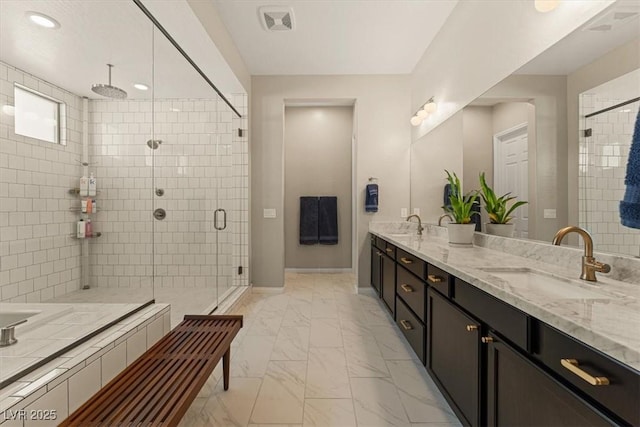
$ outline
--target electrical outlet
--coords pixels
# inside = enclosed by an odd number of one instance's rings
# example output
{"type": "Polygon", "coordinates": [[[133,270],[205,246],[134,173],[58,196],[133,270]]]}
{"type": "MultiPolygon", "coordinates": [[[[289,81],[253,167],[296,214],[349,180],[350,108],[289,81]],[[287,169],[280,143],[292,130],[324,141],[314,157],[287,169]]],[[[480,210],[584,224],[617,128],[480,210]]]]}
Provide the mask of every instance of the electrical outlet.
{"type": "Polygon", "coordinates": [[[546,219],[555,219],[556,217],[556,209],[544,209],[543,216],[546,219]]]}
{"type": "Polygon", "coordinates": [[[401,212],[400,215],[402,218],[406,218],[408,215],[408,209],[406,208],[401,208],[401,212]]]}
{"type": "Polygon", "coordinates": [[[413,208],[413,214],[414,214],[419,216],[420,214],[420,208],[413,208]]]}

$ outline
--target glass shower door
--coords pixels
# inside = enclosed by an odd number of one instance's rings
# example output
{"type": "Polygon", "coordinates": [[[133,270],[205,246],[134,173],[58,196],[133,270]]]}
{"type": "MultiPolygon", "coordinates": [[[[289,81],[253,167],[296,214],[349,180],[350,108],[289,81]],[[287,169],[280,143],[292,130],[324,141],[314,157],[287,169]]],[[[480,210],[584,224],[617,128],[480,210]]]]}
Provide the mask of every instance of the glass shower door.
{"type": "MultiPolygon", "coordinates": [[[[233,219],[233,159],[230,133],[216,134],[216,159],[217,163],[215,168],[217,189],[215,228],[217,236],[217,257],[216,261],[217,271],[217,285],[218,303],[222,302],[232,292],[233,278],[235,273],[233,265],[233,252],[234,236],[232,223],[233,219]]],[[[225,112],[221,100],[218,104],[222,110],[217,116],[224,122],[228,114],[229,128],[231,124],[230,113],[225,112]]]]}

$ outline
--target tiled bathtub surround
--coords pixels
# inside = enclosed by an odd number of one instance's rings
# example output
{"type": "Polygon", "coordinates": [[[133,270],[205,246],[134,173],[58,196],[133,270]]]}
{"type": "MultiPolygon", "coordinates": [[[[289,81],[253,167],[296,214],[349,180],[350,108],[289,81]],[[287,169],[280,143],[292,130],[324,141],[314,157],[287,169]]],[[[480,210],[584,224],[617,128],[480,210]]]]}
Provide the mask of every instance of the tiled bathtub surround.
{"type": "MultiPolygon", "coordinates": [[[[457,248],[449,246],[446,239],[436,237],[430,232],[437,226],[428,226],[422,238],[413,234],[402,235],[377,231],[375,223],[370,223],[370,232],[381,235],[384,239],[504,301],[620,361],[635,369],[640,369],[640,337],[637,333],[640,328],[640,288],[638,284],[640,261],[628,258],[627,279],[634,283],[615,281],[603,274],[599,274],[599,282],[593,284],[579,280],[580,264],[572,262],[583,251],[571,248],[557,247],[541,243],[476,234],[473,248],[457,248]],[[581,289],[584,294],[568,295],[551,294],[547,291],[533,287],[524,291],[519,287],[495,276],[482,268],[507,266],[533,269],[561,279],[576,279],[572,285],[581,289]]],[[[599,261],[608,262],[608,258],[598,256],[599,261]]],[[[613,271],[621,266],[615,264],[611,265],[613,271]]]]}
{"type": "Polygon", "coordinates": [[[8,108],[0,108],[0,301],[23,302],[40,302],[79,288],[80,284],[80,242],[69,237],[74,231],[78,215],[68,210],[78,201],[67,191],[75,186],[82,171],[80,164],[82,150],[81,135],[81,119],[82,103],[81,98],[0,61],[0,107],[13,106],[14,82],[18,83],[65,102],[67,111],[66,129],[67,145],[54,144],[14,134],[14,117],[8,113],[8,108]]]}
{"type": "Polygon", "coordinates": [[[624,180],[635,120],[640,106],[640,102],[635,102],[589,118],[586,115],[624,102],[640,96],[640,69],[588,91],[580,95],[580,148],[579,165],[580,225],[591,231],[597,248],[604,252],[620,253],[636,256],[640,256],[640,230],[625,227],[620,224],[619,203],[624,197],[624,180]],[[586,129],[591,129],[592,135],[588,137],[582,132],[586,129]]]}
{"type": "Polygon", "coordinates": [[[170,310],[167,304],[154,304],[127,318],[120,323],[62,356],[22,378],[18,381],[0,390],[0,425],[28,427],[38,425],[56,425],[71,413],[170,330],[170,310]],[[44,421],[29,418],[30,410],[55,411],[55,420],[44,421]],[[26,409],[25,419],[20,419],[20,411],[26,409]]]}

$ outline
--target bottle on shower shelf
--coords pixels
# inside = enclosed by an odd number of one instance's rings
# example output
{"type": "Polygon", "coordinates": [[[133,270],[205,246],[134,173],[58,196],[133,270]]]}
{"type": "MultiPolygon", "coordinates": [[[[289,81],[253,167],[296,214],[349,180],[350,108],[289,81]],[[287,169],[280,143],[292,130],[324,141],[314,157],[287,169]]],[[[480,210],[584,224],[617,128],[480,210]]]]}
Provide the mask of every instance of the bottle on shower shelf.
{"type": "Polygon", "coordinates": [[[92,212],[96,213],[97,211],[97,206],[96,199],[92,199],[91,202],[92,208],[92,212]]]}
{"type": "Polygon", "coordinates": [[[86,220],[85,231],[85,237],[89,238],[93,236],[92,223],[90,219],[88,219],[86,220]]]}
{"type": "Polygon", "coordinates": [[[77,238],[81,239],[85,238],[86,228],[86,222],[82,219],[80,219],[77,223],[77,238]]]}
{"type": "Polygon", "coordinates": [[[93,174],[92,172],[88,180],[88,196],[96,196],[97,192],[97,184],[96,179],[93,174]]]}
{"type": "Polygon", "coordinates": [[[84,175],[80,178],[79,183],[79,196],[87,196],[88,194],[89,183],[89,179],[84,175]]]}

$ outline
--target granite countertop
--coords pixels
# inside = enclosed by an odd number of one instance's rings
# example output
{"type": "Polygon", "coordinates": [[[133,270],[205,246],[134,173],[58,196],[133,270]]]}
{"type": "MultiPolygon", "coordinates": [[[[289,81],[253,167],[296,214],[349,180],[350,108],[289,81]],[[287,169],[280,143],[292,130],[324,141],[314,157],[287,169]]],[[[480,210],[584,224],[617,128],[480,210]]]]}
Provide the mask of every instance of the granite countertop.
{"type": "Polygon", "coordinates": [[[412,234],[396,234],[370,225],[370,232],[406,251],[449,273],[602,352],[635,370],[640,372],[640,285],[608,279],[604,274],[598,274],[598,282],[593,284],[578,279],[581,271],[573,266],[565,267],[482,247],[452,247],[446,239],[428,232],[423,236],[412,234]],[[519,277],[518,272],[533,272],[536,277],[530,282],[519,277]],[[545,286],[548,282],[553,286],[545,286]]]}

